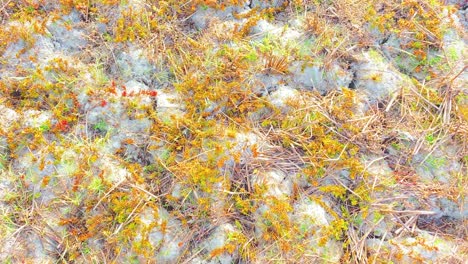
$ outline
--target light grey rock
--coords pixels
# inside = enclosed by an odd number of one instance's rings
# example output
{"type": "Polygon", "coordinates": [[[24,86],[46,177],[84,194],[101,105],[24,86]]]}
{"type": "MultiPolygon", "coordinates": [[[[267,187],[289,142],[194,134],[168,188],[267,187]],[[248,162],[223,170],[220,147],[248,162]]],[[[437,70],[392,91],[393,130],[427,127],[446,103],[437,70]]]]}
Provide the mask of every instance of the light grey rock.
{"type": "Polygon", "coordinates": [[[240,13],[244,12],[248,10],[248,8],[244,6],[229,6],[222,10],[216,10],[210,7],[204,6],[199,6],[195,13],[190,17],[190,20],[194,25],[197,30],[203,30],[207,28],[210,24],[210,22],[214,20],[227,22],[228,21],[233,21],[240,22],[246,20],[239,20],[234,17],[233,13],[240,13]]]}
{"type": "Polygon", "coordinates": [[[361,55],[356,57],[358,62],[353,65],[352,68],[355,77],[354,82],[356,89],[361,89],[366,91],[371,102],[373,102],[391,97],[395,93],[405,86],[411,86],[413,85],[407,76],[404,75],[397,70],[388,62],[375,50],[370,50],[372,51],[365,52],[361,55]]]}
{"type": "Polygon", "coordinates": [[[442,183],[451,183],[456,174],[460,172],[462,166],[457,159],[457,155],[459,148],[455,146],[446,145],[438,148],[431,153],[429,153],[426,151],[422,151],[414,156],[412,160],[412,163],[415,168],[417,173],[421,178],[422,180],[427,182],[438,181],[442,183]]]}
{"type": "Polygon", "coordinates": [[[202,252],[206,252],[203,256],[194,261],[194,263],[219,264],[228,264],[232,263],[236,260],[238,256],[238,252],[234,251],[231,253],[223,249],[229,242],[229,237],[230,233],[238,232],[231,224],[227,223],[221,225],[217,227],[207,239],[201,243],[202,252]],[[225,251],[220,254],[212,254],[217,250],[221,250],[225,251]],[[215,255],[215,258],[210,256],[215,255]]]}
{"type": "Polygon", "coordinates": [[[85,118],[85,120],[88,126],[87,130],[97,130],[96,125],[100,123],[100,122],[104,122],[108,128],[111,126],[116,125],[118,121],[123,115],[124,107],[118,107],[120,104],[102,107],[94,105],[89,103],[83,105],[84,110],[89,109],[85,118]],[[112,111],[108,111],[111,107],[112,111]]]}
{"type": "Polygon", "coordinates": [[[315,85],[322,84],[323,76],[323,72],[321,71],[319,66],[312,66],[306,67],[302,70],[302,66],[299,64],[295,64],[291,70],[291,71],[296,77],[296,82],[297,82],[303,85],[308,88],[313,88],[315,83],[315,85]]]}
{"type": "Polygon", "coordinates": [[[262,144],[262,142],[259,136],[254,133],[250,132],[242,132],[226,131],[225,137],[225,144],[229,144],[231,147],[222,154],[219,158],[227,157],[221,169],[221,174],[228,176],[230,180],[234,180],[235,173],[232,171],[236,164],[240,164],[244,165],[251,161],[253,156],[252,149],[254,145],[262,144]],[[240,158],[236,161],[232,156],[234,154],[240,154],[240,158]]]}
{"type": "Polygon", "coordinates": [[[278,24],[273,24],[267,21],[268,20],[261,19],[253,26],[250,31],[251,35],[262,36],[266,36],[270,38],[274,38],[278,41],[283,45],[289,44],[289,43],[298,41],[303,34],[299,31],[286,25],[278,24]]]}
{"type": "Polygon", "coordinates": [[[55,57],[62,58],[63,60],[64,56],[63,54],[58,55],[54,46],[54,44],[52,38],[40,35],[36,37],[36,42],[34,48],[29,52],[32,54],[37,55],[38,60],[41,65],[45,65],[49,60],[55,57]]]}
{"type": "MultiPolygon", "coordinates": [[[[22,50],[26,47],[26,44],[24,40],[19,40],[18,42],[12,43],[9,44],[3,54],[1,58],[9,62],[4,67],[2,62],[2,67],[0,73],[1,73],[3,78],[7,77],[6,74],[10,72],[5,70],[7,70],[7,69],[11,71],[12,70],[14,65],[18,65],[20,62],[20,58],[17,57],[22,50]]],[[[33,64],[32,62],[26,63],[25,61],[24,67],[27,68],[33,68],[33,64]]]]}
{"type": "Polygon", "coordinates": [[[142,119],[134,120],[128,120],[128,119],[120,121],[119,133],[126,133],[133,138],[144,135],[148,135],[148,133],[152,123],[152,121],[146,118],[142,119]]]}
{"type": "MultiPolygon", "coordinates": [[[[437,213],[430,218],[436,218],[448,217],[452,219],[458,220],[462,220],[468,218],[468,208],[462,207],[457,203],[445,197],[432,197],[429,201],[433,211],[437,213]]],[[[466,198],[465,200],[465,206],[466,204],[466,198]]]]}
{"type": "Polygon", "coordinates": [[[445,4],[448,5],[455,5],[459,7],[462,7],[467,5],[466,1],[464,0],[449,0],[445,1],[445,4]]]}
{"type": "Polygon", "coordinates": [[[77,159],[77,153],[73,150],[70,149],[63,152],[62,156],[60,158],[60,162],[57,166],[57,173],[61,176],[68,177],[72,178],[79,168],[79,162],[77,159]]]}
{"type": "MultiPolygon", "coordinates": [[[[112,152],[120,148],[120,143],[115,141],[120,141],[130,137],[139,143],[143,140],[147,139],[149,129],[153,122],[146,118],[134,119],[128,114],[127,107],[124,102],[112,102],[110,99],[104,106],[95,101],[97,100],[91,101],[85,96],[79,99],[82,103],[82,109],[86,112],[85,123],[87,126],[88,136],[97,137],[104,137],[108,134],[110,140],[108,146],[108,150],[112,152]]],[[[132,92],[136,94],[132,98],[136,104],[146,105],[154,103],[149,96],[143,95],[136,95],[143,90],[148,90],[146,85],[135,81],[128,81],[127,94],[132,92]]],[[[135,111],[139,111],[137,108],[135,111]]]]}
{"type": "Polygon", "coordinates": [[[463,263],[459,260],[460,255],[457,251],[457,247],[453,240],[439,236],[439,235],[436,236],[425,232],[421,232],[415,236],[409,236],[396,238],[383,241],[379,239],[366,239],[366,246],[369,251],[368,253],[375,256],[379,261],[391,261],[395,263],[413,263],[417,262],[428,263],[463,263]]]}
{"type": "Polygon", "coordinates": [[[0,105],[0,122],[1,128],[0,130],[2,130],[6,132],[11,126],[18,122],[19,122],[20,116],[16,111],[3,105],[0,105]]]}
{"type": "Polygon", "coordinates": [[[297,101],[300,96],[300,94],[297,90],[292,88],[288,86],[280,85],[277,90],[273,92],[268,96],[268,100],[275,106],[281,109],[286,112],[289,110],[288,102],[293,101],[297,101]]]}
{"type": "MultiPolygon", "coordinates": [[[[296,243],[301,244],[301,253],[304,259],[308,261],[316,261],[321,260],[327,263],[338,263],[343,254],[343,249],[342,242],[337,241],[336,238],[331,236],[329,232],[334,217],[327,212],[330,208],[325,209],[321,204],[307,197],[303,197],[293,204],[292,212],[287,212],[286,217],[283,213],[277,212],[272,212],[271,206],[276,203],[283,201],[288,204],[288,201],[280,198],[269,197],[265,197],[253,215],[255,222],[255,235],[259,240],[260,253],[258,255],[259,264],[265,262],[282,253],[284,258],[288,259],[288,255],[279,248],[277,244],[266,241],[261,238],[279,225],[288,224],[292,225],[297,231],[291,241],[292,245],[296,243]],[[275,220],[280,216],[282,220],[275,220]],[[281,216],[276,215],[281,214],[281,216]]],[[[322,200],[324,204],[328,204],[328,202],[316,197],[322,200]]]]}
{"type": "Polygon", "coordinates": [[[95,163],[93,163],[93,167],[97,168],[100,170],[105,171],[104,177],[105,179],[113,184],[120,183],[122,182],[131,175],[129,171],[125,168],[114,158],[109,155],[104,155],[100,157],[99,157],[95,163]]]}
{"type": "Polygon", "coordinates": [[[258,85],[252,90],[257,94],[261,94],[261,96],[265,96],[271,92],[276,90],[280,83],[284,78],[282,75],[273,73],[271,74],[257,74],[255,77],[258,83],[258,85]]]}
{"type": "Polygon", "coordinates": [[[125,146],[125,150],[123,154],[126,160],[133,162],[137,162],[144,165],[148,165],[155,162],[154,158],[151,154],[151,153],[146,150],[145,146],[140,146],[133,144],[128,144],[125,146]]]}
{"type": "Polygon", "coordinates": [[[267,21],[262,19],[263,20],[260,20],[252,27],[250,32],[255,35],[258,34],[265,34],[280,35],[282,30],[282,28],[272,24],[267,21]]]}
{"type": "Polygon", "coordinates": [[[98,32],[98,33],[103,34],[105,34],[107,31],[107,25],[103,23],[96,23],[96,28],[98,32]]]}
{"type": "Polygon", "coordinates": [[[143,50],[135,46],[130,46],[128,51],[124,51],[117,55],[116,64],[111,67],[112,74],[120,77],[127,81],[134,80],[145,84],[151,87],[153,82],[154,76],[156,72],[156,67],[150,63],[150,62],[145,56],[143,50]]]}
{"type": "Polygon", "coordinates": [[[168,90],[158,90],[157,103],[156,111],[158,116],[160,120],[166,123],[171,123],[180,118],[184,115],[184,110],[185,108],[181,98],[178,94],[172,91],[168,90]]]}
{"type": "Polygon", "coordinates": [[[391,179],[393,174],[393,171],[389,166],[388,162],[386,161],[385,157],[374,155],[364,155],[361,157],[361,161],[366,169],[366,172],[370,174],[371,176],[376,178],[376,184],[378,183],[387,184],[387,181],[391,179]]]}
{"type": "Polygon", "coordinates": [[[464,231],[462,226],[468,217],[468,198],[464,197],[457,198],[459,200],[454,201],[447,198],[433,195],[434,196],[428,198],[425,205],[434,214],[428,215],[423,215],[418,218],[418,226],[424,227],[427,226],[430,228],[432,226],[445,226],[443,231],[447,234],[451,234],[457,236],[462,236],[464,231]]]}
{"type": "Polygon", "coordinates": [[[462,10],[464,9],[460,9],[458,12],[458,17],[459,15],[461,25],[462,25],[465,30],[465,32],[468,27],[468,9],[462,10]]]}
{"type": "Polygon", "coordinates": [[[158,249],[154,251],[154,260],[158,263],[175,263],[184,252],[187,246],[187,241],[186,239],[190,232],[184,228],[180,222],[171,216],[169,214],[165,209],[160,208],[155,212],[149,208],[140,213],[140,219],[141,223],[139,227],[142,230],[136,234],[135,241],[137,242],[143,239],[142,234],[147,234],[147,239],[153,249],[158,249]]]}
{"type": "Polygon", "coordinates": [[[293,75],[293,79],[295,83],[297,83],[298,87],[302,87],[306,89],[314,89],[323,94],[333,90],[339,90],[343,87],[348,87],[352,80],[352,74],[336,64],[334,64],[326,70],[323,66],[307,66],[303,68],[302,63],[294,63],[290,68],[290,70],[293,75]]]}
{"type": "Polygon", "coordinates": [[[258,7],[262,9],[266,8],[275,7],[281,7],[284,3],[286,1],[282,0],[250,0],[250,6],[253,8],[258,7]]]}
{"type": "Polygon", "coordinates": [[[125,83],[126,90],[128,94],[132,94],[132,93],[136,95],[143,91],[149,90],[148,86],[141,82],[134,80],[130,80],[125,83]]]}
{"type": "MultiPolygon", "coordinates": [[[[1,56],[0,77],[7,79],[10,78],[19,80],[17,79],[24,78],[15,76],[16,67],[21,67],[28,70],[33,70],[37,68],[43,69],[48,63],[50,59],[57,56],[55,48],[52,39],[49,37],[31,33],[31,37],[34,38],[34,45],[31,46],[22,39],[13,43],[9,43],[5,51],[1,56]],[[29,58],[33,57],[38,59],[34,61],[29,58]]],[[[23,30],[31,30],[32,25],[30,23],[26,23],[19,25],[15,23],[10,23],[9,26],[17,26],[23,28],[23,30]]]]}
{"type": "Polygon", "coordinates": [[[292,177],[283,172],[279,170],[272,170],[270,171],[262,172],[252,175],[252,186],[259,188],[266,188],[265,196],[270,196],[279,198],[283,198],[291,196],[293,188],[293,184],[292,177]]]}
{"type": "Polygon", "coordinates": [[[21,262],[38,264],[43,263],[53,263],[57,261],[52,256],[47,253],[49,251],[53,253],[55,249],[46,244],[44,244],[39,234],[34,231],[27,228],[24,230],[20,233],[21,237],[13,237],[5,241],[0,241],[2,244],[2,249],[0,249],[0,257],[1,259],[11,263],[19,263],[21,262]]]}
{"type": "Polygon", "coordinates": [[[54,22],[49,22],[47,25],[47,29],[51,34],[54,41],[54,45],[56,49],[66,52],[78,52],[82,50],[87,46],[88,42],[86,38],[87,33],[85,31],[72,27],[81,21],[80,14],[76,11],[72,11],[69,15],[65,16],[61,19],[54,22]],[[69,24],[72,28],[67,28],[69,24]]]}
{"type": "Polygon", "coordinates": [[[144,10],[145,6],[145,1],[143,0],[129,0],[123,3],[126,3],[121,5],[120,6],[121,10],[126,10],[131,8],[133,10],[137,12],[140,11],[144,10]]]}
{"type": "Polygon", "coordinates": [[[13,183],[11,177],[13,175],[9,175],[6,170],[0,170],[0,210],[7,210],[8,205],[5,203],[8,198],[8,197],[14,189],[13,183]]]}
{"type": "Polygon", "coordinates": [[[300,233],[299,235],[308,242],[305,254],[307,255],[316,256],[320,259],[328,263],[339,263],[340,259],[343,254],[342,242],[340,242],[331,237],[327,239],[324,245],[319,244],[319,240],[323,236],[322,232],[325,232],[334,218],[318,203],[308,198],[303,198],[294,205],[294,212],[292,218],[299,227],[300,233]]]}
{"type": "Polygon", "coordinates": [[[23,114],[23,126],[25,127],[34,128],[38,128],[42,125],[47,123],[48,121],[52,120],[52,112],[48,111],[29,110],[25,110],[23,114]]]}
{"type": "Polygon", "coordinates": [[[25,176],[24,181],[29,185],[29,190],[38,193],[44,192],[45,196],[40,198],[47,201],[53,199],[53,194],[49,192],[42,187],[42,181],[45,177],[49,177],[55,175],[58,171],[59,167],[60,169],[64,168],[59,165],[59,166],[54,166],[55,159],[50,155],[41,156],[42,151],[47,151],[46,146],[41,149],[32,151],[26,148],[23,148],[16,150],[16,155],[19,157],[12,161],[11,165],[14,172],[24,174],[25,176]],[[45,167],[41,168],[40,163],[41,160],[37,160],[37,156],[44,159],[44,166],[45,167]]]}
{"type": "Polygon", "coordinates": [[[190,19],[191,21],[198,30],[202,30],[207,28],[209,22],[212,17],[213,12],[214,14],[214,10],[210,8],[199,7],[196,12],[192,15],[190,19]]]}
{"type": "Polygon", "coordinates": [[[452,87],[462,88],[466,90],[466,84],[468,81],[468,73],[464,68],[466,65],[466,61],[468,57],[468,51],[466,39],[462,36],[459,35],[455,29],[448,29],[444,35],[442,41],[442,49],[436,55],[443,58],[447,59],[450,66],[449,69],[442,69],[445,71],[451,71],[455,73],[461,72],[461,75],[457,78],[453,80],[452,87]]]}
{"type": "Polygon", "coordinates": [[[6,137],[0,136],[0,171],[4,170],[8,167],[9,161],[9,152],[10,152],[6,137]]]}
{"type": "Polygon", "coordinates": [[[253,156],[252,149],[254,145],[258,146],[264,143],[259,136],[254,133],[250,132],[240,132],[235,135],[234,144],[232,148],[231,149],[232,153],[238,152],[241,153],[239,162],[242,164],[246,164],[251,160],[253,156]]]}

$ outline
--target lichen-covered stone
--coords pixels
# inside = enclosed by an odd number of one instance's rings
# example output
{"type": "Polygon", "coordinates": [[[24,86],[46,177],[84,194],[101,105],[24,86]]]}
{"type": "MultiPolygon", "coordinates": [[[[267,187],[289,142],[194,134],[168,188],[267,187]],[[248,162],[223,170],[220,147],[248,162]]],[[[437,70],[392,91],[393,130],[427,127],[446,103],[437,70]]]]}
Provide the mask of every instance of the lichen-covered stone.
{"type": "Polygon", "coordinates": [[[352,69],[355,75],[354,82],[356,89],[361,89],[367,92],[370,101],[376,101],[390,98],[397,92],[404,87],[413,85],[406,76],[405,76],[396,69],[378,52],[372,49],[371,51],[365,52],[357,58],[358,62],[353,65],[352,69]]]}
{"type": "Polygon", "coordinates": [[[344,87],[348,87],[352,80],[352,76],[351,72],[345,70],[341,67],[339,65],[335,64],[330,67],[324,68],[324,66],[309,66],[303,67],[301,63],[294,63],[290,69],[291,73],[294,75],[293,79],[295,83],[297,83],[298,88],[315,90],[322,94],[335,90],[339,90],[344,87]]]}

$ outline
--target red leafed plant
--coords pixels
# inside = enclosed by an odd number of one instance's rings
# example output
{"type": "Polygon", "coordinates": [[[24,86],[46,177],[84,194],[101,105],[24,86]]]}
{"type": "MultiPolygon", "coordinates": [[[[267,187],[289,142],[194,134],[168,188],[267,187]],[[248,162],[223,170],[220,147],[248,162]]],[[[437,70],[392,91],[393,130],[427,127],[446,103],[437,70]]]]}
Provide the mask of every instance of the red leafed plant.
{"type": "Polygon", "coordinates": [[[56,127],[59,131],[64,132],[68,131],[69,127],[69,125],[68,121],[64,120],[59,121],[56,125],[56,127]]]}
{"type": "Polygon", "coordinates": [[[141,94],[147,95],[152,97],[156,97],[158,93],[156,92],[158,91],[151,90],[153,91],[148,90],[145,90],[141,91],[141,94]]]}

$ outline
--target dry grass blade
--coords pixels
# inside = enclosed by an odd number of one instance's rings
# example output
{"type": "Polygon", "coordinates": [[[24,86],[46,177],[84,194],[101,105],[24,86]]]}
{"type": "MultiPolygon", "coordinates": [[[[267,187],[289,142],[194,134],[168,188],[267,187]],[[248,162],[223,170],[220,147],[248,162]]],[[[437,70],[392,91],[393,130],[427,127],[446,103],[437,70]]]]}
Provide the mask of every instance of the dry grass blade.
{"type": "Polygon", "coordinates": [[[286,56],[277,56],[269,54],[270,55],[266,55],[265,63],[264,67],[264,71],[275,74],[280,74],[285,75],[288,71],[289,64],[288,60],[286,56]]]}

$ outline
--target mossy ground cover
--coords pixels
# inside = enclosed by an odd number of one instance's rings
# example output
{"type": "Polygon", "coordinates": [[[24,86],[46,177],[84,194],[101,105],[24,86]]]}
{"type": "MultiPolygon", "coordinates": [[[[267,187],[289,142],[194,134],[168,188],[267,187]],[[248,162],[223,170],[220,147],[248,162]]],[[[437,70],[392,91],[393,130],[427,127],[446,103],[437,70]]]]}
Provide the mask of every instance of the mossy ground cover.
{"type": "Polygon", "coordinates": [[[4,0],[0,5],[0,217],[0,258],[5,263],[388,263],[462,263],[468,255],[467,233],[468,101],[466,86],[466,30],[460,22],[459,6],[424,0],[390,1],[369,0],[311,1],[227,1],[61,0],[4,0]]]}

